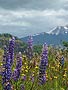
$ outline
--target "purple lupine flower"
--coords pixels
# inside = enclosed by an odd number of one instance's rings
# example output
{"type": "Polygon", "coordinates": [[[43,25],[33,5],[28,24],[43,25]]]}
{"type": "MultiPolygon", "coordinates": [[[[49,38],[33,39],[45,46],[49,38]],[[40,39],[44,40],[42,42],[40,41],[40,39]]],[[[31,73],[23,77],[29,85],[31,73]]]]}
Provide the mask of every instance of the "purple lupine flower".
{"type": "Polygon", "coordinates": [[[44,84],[46,82],[46,78],[45,75],[46,67],[48,64],[48,48],[46,42],[43,46],[42,54],[40,63],[39,70],[39,82],[40,84],[44,84]]]}
{"type": "Polygon", "coordinates": [[[14,51],[15,39],[13,36],[12,39],[9,40],[9,51],[11,62],[11,66],[13,64],[14,56],[14,51]]]}
{"type": "Polygon", "coordinates": [[[21,90],[25,90],[25,87],[22,83],[21,86],[20,90],[21,88],[21,90]]]}
{"type": "Polygon", "coordinates": [[[12,78],[15,80],[13,81],[17,81],[20,75],[20,73],[16,68],[13,73],[12,78]]]}
{"type": "Polygon", "coordinates": [[[3,66],[2,79],[3,82],[2,82],[4,90],[11,90],[11,86],[10,81],[12,72],[11,74],[11,68],[10,57],[9,53],[6,49],[6,47],[4,47],[4,51],[3,60],[3,66]]]}
{"type": "Polygon", "coordinates": [[[26,75],[24,75],[23,77],[22,75],[22,80],[25,81],[26,79],[26,75]]]}
{"type": "Polygon", "coordinates": [[[22,59],[20,51],[18,55],[17,54],[17,59],[16,68],[13,73],[13,75],[12,75],[14,80],[17,81],[19,79],[20,75],[20,73],[22,65],[22,59]]]}
{"type": "Polygon", "coordinates": [[[27,56],[29,60],[31,60],[33,56],[33,40],[32,36],[29,36],[28,43],[27,52],[27,56]]]}
{"type": "Polygon", "coordinates": [[[21,53],[20,51],[17,57],[17,60],[16,69],[21,70],[22,64],[22,60],[21,53]]]}

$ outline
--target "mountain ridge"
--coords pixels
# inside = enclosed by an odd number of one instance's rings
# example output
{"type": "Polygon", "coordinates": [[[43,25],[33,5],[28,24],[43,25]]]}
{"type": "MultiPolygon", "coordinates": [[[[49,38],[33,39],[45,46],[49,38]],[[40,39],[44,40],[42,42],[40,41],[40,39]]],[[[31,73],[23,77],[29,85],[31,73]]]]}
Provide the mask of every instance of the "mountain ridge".
{"type": "MultiPolygon", "coordinates": [[[[32,36],[34,41],[33,43],[37,45],[40,44],[42,45],[43,44],[46,42],[48,45],[62,45],[63,40],[64,41],[68,41],[68,27],[66,26],[58,26],[56,27],[51,31],[47,33],[46,32],[38,33],[32,36]]],[[[27,42],[28,36],[20,39],[23,40],[25,42],[27,42]]]]}

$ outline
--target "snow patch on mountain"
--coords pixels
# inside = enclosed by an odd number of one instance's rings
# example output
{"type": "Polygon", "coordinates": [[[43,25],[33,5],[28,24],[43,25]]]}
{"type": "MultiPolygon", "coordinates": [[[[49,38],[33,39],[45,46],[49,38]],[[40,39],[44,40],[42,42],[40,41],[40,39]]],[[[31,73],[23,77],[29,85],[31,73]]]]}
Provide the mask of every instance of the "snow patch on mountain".
{"type": "Polygon", "coordinates": [[[67,34],[68,32],[68,27],[66,26],[58,26],[56,27],[49,32],[47,33],[52,34],[58,35],[61,34],[67,34]]]}

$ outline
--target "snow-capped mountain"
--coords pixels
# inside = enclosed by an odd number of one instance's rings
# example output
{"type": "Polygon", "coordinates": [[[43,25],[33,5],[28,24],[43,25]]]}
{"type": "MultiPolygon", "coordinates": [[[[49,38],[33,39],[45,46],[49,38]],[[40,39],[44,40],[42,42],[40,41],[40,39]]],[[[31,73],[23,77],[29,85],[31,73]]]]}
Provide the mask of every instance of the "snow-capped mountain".
{"type": "MultiPolygon", "coordinates": [[[[38,33],[33,35],[33,43],[38,45],[39,44],[44,44],[46,42],[49,46],[50,44],[55,45],[62,45],[63,40],[64,41],[67,41],[68,43],[68,26],[58,26],[56,27],[48,33],[42,32],[43,33],[38,33]]],[[[28,37],[28,36],[20,39],[23,40],[25,43],[27,41],[28,37]]]]}
{"type": "Polygon", "coordinates": [[[48,33],[51,34],[57,34],[55,35],[63,34],[67,34],[68,32],[68,26],[58,26],[56,27],[48,33]]]}

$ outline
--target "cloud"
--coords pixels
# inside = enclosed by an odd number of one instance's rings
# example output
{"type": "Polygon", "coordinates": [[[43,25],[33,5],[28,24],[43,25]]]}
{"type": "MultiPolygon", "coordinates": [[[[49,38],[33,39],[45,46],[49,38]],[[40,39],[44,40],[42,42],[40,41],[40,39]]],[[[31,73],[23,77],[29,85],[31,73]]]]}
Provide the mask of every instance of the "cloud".
{"type": "Polygon", "coordinates": [[[68,24],[68,0],[0,0],[0,32],[8,32],[18,36],[22,36],[22,35],[24,36],[37,33],[43,32],[47,32],[53,28],[54,27],[60,25],[64,25],[68,24]]]}
{"type": "Polygon", "coordinates": [[[0,12],[0,25],[6,25],[11,26],[9,25],[14,26],[21,26],[25,27],[26,25],[26,27],[30,26],[30,23],[22,20],[20,20],[24,18],[23,17],[25,13],[20,14],[22,13],[19,12],[14,13],[16,12],[15,11],[11,11],[2,9],[0,12]]]}
{"type": "Polygon", "coordinates": [[[11,11],[3,9],[0,11],[0,22],[1,20],[0,25],[13,25],[17,26],[15,25],[22,26],[31,26],[31,21],[36,21],[37,23],[37,19],[39,21],[45,20],[45,18],[49,18],[49,20],[54,19],[54,18],[61,19],[61,18],[64,19],[61,17],[65,17],[64,18],[68,16],[68,14],[67,10],[62,9],[58,10],[49,9],[43,10],[21,10],[17,11],[19,10],[15,11],[9,10],[11,11]]]}
{"type": "Polygon", "coordinates": [[[64,5],[68,3],[68,1],[66,0],[0,0],[0,7],[7,9],[16,9],[20,8],[31,9],[58,9],[63,8],[64,5]]]}
{"type": "Polygon", "coordinates": [[[0,9],[0,31],[3,32],[7,32],[20,36],[22,36],[23,33],[23,37],[24,36],[37,33],[44,32],[48,32],[52,28],[58,25],[64,25],[68,23],[68,14],[67,10],[63,9],[55,10],[51,9],[39,10],[23,10],[25,9],[17,10],[12,10],[0,9]]]}

